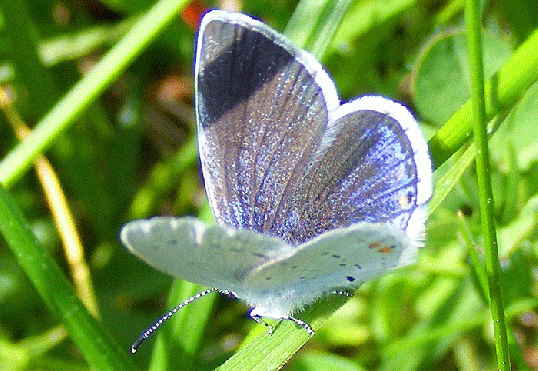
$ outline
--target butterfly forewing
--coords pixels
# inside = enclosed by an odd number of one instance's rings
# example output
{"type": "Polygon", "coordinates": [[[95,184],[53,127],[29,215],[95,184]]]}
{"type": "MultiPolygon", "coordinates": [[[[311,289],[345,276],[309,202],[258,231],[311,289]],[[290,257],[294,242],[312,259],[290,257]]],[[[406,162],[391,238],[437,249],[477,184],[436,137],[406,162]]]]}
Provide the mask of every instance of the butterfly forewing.
{"type": "Polygon", "coordinates": [[[319,75],[330,81],[314,60],[315,68],[298,62],[302,54],[277,34],[262,24],[249,18],[238,15],[232,19],[221,19],[216,12],[212,17],[206,16],[200,30],[196,66],[196,101],[199,129],[199,148],[206,188],[212,209],[218,222],[231,226],[265,232],[275,229],[274,225],[282,221],[276,218],[289,208],[287,202],[302,181],[314,153],[319,144],[327,126],[328,107],[338,105],[332,82],[324,91],[316,81],[320,79],[319,75]]]}

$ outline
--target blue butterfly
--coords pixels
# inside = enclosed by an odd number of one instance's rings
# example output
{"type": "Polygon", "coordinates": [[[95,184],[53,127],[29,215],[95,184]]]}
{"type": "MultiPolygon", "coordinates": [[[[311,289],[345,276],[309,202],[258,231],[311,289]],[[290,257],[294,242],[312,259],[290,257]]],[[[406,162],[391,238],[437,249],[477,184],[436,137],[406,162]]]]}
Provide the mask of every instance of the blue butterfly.
{"type": "Polygon", "coordinates": [[[199,150],[207,195],[218,225],[209,227],[195,218],[160,217],[130,222],[121,230],[121,239],[131,252],[159,270],[179,278],[212,288],[193,297],[172,310],[142,334],[132,348],[132,352],[168,317],[187,304],[215,290],[239,298],[252,307],[250,316],[260,322],[262,317],[292,320],[314,335],[311,325],[293,316],[306,305],[328,294],[356,289],[366,280],[381,274],[390,268],[406,265],[414,261],[424,231],[426,203],[431,196],[432,182],[431,162],[426,143],[414,118],[404,106],[383,97],[365,96],[341,105],[333,82],[313,56],[297,48],[282,35],[262,23],[242,14],[212,11],[203,18],[199,31],[195,67],[196,104],[199,150]]]}

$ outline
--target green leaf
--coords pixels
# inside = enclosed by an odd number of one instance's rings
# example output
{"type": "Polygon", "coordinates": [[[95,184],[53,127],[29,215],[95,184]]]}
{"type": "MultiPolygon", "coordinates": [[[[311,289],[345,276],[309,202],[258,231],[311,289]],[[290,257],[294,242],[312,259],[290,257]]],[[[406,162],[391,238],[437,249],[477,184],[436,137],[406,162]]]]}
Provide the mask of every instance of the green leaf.
{"type": "MultiPolygon", "coordinates": [[[[414,101],[421,116],[435,124],[442,125],[470,98],[465,35],[464,31],[448,31],[434,37],[426,46],[415,64],[413,74],[413,81],[414,101]]],[[[510,44],[505,40],[486,31],[483,35],[484,47],[484,57],[485,77],[490,78],[502,65],[508,59],[512,53],[510,44]]]]}

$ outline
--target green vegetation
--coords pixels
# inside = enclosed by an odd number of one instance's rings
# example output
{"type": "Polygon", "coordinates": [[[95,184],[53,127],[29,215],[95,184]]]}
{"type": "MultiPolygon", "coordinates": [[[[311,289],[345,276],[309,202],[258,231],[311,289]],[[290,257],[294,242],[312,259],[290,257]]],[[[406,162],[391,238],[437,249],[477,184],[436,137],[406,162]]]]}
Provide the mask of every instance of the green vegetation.
{"type": "Polygon", "coordinates": [[[496,350],[505,351],[504,339],[494,335],[490,306],[502,306],[508,332],[507,341],[513,370],[538,369],[538,295],[536,277],[538,247],[538,3],[533,0],[483,2],[480,10],[485,96],[483,113],[489,133],[490,181],[473,164],[478,145],[473,142],[473,120],[476,110],[469,98],[477,99],[476,75],[468,65],[480,59],[480,50],[467,51],[466,25],[478,26],[465,20],[476,9],[462,1],[386,0],[339,1],[335,0],[272,1],[244,0],[241,10],[265,21],[317,56],[334,79],[343,101],[365,94],[383,95],[406,104],[421,122],[435,164],[435,192],[431,201],[426,240],[415,265],[391,272],[362,286],[352,298],[326,298],[299,315],[316,329],[316,336],[308,340],[306,332],[288,321],[279,324],[271,337],[264,327],[247,318],[245,305],[213,294],[181,310],[131,357],[129,345],[161,314],[203,288],[165,276],[128,254],[118,241],[118,232],[125,221],[159,214],[194,215],[212,222],[198,167],[192,88],[192,68],[197,8],[181,0],[23,1],[0,1],[0,185],[0,370],[168,369],[274,370],[288,360],[285,370],[497,370],[496,350]],[[487,212],[495,222],[500,264],[500,284],[492,279],[491,249],[483,243],[481,215],[487,212]],[[491,185],[494,203],[488,212],[481,202],[478,179],[491,185]],[[33,129],[22,142],[24,124],[33,129]],[[502,287],[503,301],[490,286],[502,287]]]}

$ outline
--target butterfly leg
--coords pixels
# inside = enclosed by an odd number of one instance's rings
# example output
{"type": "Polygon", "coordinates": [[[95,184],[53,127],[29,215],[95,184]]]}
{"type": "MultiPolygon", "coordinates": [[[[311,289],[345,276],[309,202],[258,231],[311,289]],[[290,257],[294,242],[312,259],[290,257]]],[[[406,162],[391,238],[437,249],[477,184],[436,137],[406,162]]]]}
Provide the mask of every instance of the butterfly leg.
{"type": "Polygon", "coordinates": [[[265,322],[261,316],[257,315],[250,315],[251,318],[258,323],[261,324],[265,325],[268,329],[269,336],[270,335],[272,335],[274,328],[273,326],[265,322]]]}
{"type": "Polygon", "coordinates": [[[340,295],[348,297],[353,297],[354,295],[354,293],[345,289],[339,289],[329,292],[331,294],[340,295]]]}
{"type": "Polygon", "coordinates": [[[287,319],[292,321],[299,326],[303,328],[307,331],[310,336],[313,336],[315,333],[311,326],[307,323],[297,318],[292,317],[288,317],[287,319]]]}

